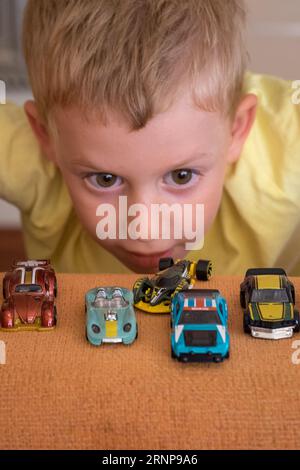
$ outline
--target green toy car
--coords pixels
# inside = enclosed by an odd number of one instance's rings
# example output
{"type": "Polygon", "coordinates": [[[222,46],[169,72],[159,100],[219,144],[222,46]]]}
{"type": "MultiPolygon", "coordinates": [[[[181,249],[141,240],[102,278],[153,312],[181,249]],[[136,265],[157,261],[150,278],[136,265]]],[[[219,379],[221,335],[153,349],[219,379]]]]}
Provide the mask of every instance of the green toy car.
{"type": "Polygon", "coordinates": [[[95,288],[88,291],[85,296],[86,318],[86,336],[88,341],[93,345],[99,346],[104,343],[122,343],[127,345],[133,343],[138,335],[138,328],[133,303],[133,292],[127,289],[115,286],[116,287],[105,287],[95,288]]]}

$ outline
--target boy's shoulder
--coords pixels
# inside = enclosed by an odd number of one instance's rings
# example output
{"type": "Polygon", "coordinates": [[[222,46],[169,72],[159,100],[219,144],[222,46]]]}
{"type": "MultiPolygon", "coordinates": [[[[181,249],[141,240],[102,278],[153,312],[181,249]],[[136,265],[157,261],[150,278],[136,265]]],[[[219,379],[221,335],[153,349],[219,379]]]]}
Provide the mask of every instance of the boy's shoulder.
{"type": "Polygon", "coordinates": [[[249,267],[249,262],[255,260],[258,266],[284,265],[291,273],[300,259],[300,241],[299,236],[300,214],[300,141],[299,137],[300,125],[300,104],[296,105],[293,96],[295,92],[292,81],[283,80],[273,77],[248,73],[245,78],[244,91],[258,95],[258,106],[256,119],[239,161],[227,170],[224,193],[216,227],[222,227],[223,242],[227,249],[227,254],[236,260],[236,266],[231,268],[234,273],[237,266],[249,267]]]}
{"type": "Polygon", "coordinates": [[[270,76],[246,73],[243,92],[256,94],[258,98],[258,104],[256,118],[239,161],[228,175],[226,187],[230,187],[234,183],[239,184],[239,176],[248,178],[241,186],[247,185],[243,192],[250,194],[259,192],[270,195],[272,191],[276,201],[284,193],[292,199],[300,193],[299,177],[300,171],[300,141],[299,137],[300,123],[300,101],[298,106],[295,101],[295,93],[294,82],[270,76]]]}
{"type": "Polygon", "coordinates": [[[59,226],[71,212],[72,206],[68,193],[59,171],[52,162],[48,161],[42,153],[38,143],[32,131],[23,108],[11,103],[0,105],[0,197],[13,204],[21,210],[24,223],[26,219],[32,232],[37,231],[46,233],[49,237],[55,229],[59,230],[59,226]]]}
{"type": "Polygon", "coordinates": [[[247,72],[244,77],[243,92],[246,93],[255,93],[258,97],[260,107],[267,106],[272,108],[276,108],[288,105],[293,103],[293,95],[295,92],[294,81],[283,79],[282,78],[270,75],[247,72]]]}
{"type": "Polygon", "coordinates": [[[0,106],[0,137],[1,141],[0,160],[0,196],[12,203],[24,211],[29,211],[37,201],[38,194],[37,192],[42,190],[43,184],[46,186],[58,176],[54,165],[43,157],[39,146],[28,122],[25,112],[23,108],[12,103],[8,103],[0,106]]]}

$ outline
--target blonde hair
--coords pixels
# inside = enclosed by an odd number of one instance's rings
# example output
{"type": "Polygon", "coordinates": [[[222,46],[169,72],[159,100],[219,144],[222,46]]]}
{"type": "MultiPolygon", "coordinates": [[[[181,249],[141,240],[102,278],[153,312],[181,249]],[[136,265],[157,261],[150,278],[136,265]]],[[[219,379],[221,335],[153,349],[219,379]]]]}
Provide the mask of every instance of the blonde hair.
{"type": "Polygon", "coordinates": [[[66,107],[78,106],[85,117],[96,115],[105,124],[109,110],[115,111],[125,119],[133,131],[142,128],[153,116],[169,107],[184,87],[189,86],[195,103],[201,109],[229,114],[234,110],[240,98],[247,57],[244,38],[245,8],[242,0],[28,0],[23,22],[23,46],[31,85],[40,115],[47,123],[50,112],[57,106],[66,107]]]}

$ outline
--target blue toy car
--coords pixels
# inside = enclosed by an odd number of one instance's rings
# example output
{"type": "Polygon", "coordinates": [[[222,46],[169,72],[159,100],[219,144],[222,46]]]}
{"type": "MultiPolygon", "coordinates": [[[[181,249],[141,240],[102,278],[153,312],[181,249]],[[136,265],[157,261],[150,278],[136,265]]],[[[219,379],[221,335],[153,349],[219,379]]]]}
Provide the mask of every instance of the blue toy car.
{"type": "Polygon", "coordinates": [[[88,291],[85,296],[86,318],[86,337],[91,344],[98,346],[104,343],[115,343],[132,344],[137,337],[138,330],[135,313],[133,305],[133,292],[127,289],[115,286],[116,287],[107,287],[95,288],[88,291]]]}
{"type": "Polygon", "coordinates": [[[194,289],[182,291],[175,295],[172,301],[171,308],[171,325],[172,329],[171,338],[171,353],[172,357],[185,362],[220,362],[229,357],[229,350],[230,342],[227,324],[228,316],[228,310],[226,301],[217,290],[194,289]]]}

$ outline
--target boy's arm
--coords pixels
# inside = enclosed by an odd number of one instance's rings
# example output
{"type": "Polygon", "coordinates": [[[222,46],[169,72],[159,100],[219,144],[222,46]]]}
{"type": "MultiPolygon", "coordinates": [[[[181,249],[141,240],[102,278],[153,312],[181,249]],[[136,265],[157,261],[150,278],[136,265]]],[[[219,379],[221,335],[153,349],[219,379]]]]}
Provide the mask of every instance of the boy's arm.
{"type": "MultiPolygon", "coordinates": [[[[222,220],[222,228],[225,238],[232,248],[232,257],[239,256],[237,263],[243,264],[243,270],[255,263],[258,266],[283,266],[290,273],[300,274],[300,108],[300,104],[295,104],[293,98],[294,90],[291,82],[269,76],[248,74],[245,83],[245,92],[254,93],[258,96],[258,107],[256,120],[237,166],[231,168],[226,181],[224,206],[226,215],[222,220]]],[[[230,252],[227,245],[226,256],[230,252]]]]}
{"type": "Polygon", "coordinates": [[[35,215],[44,209],[46,210],[49,203],[54,204],[56,196],[59,197],[64,190],[61,177],[56,167],[41,154],[41,150],[28,122],[25,112],[21,107],[9,103],[4,105],[0,105],[0,197],[15,205],[24,213],[28,215],[35,215]]]}
{"type": "MultiPolygon", "coordinates": [[[[68,228],[75,226],[70,198],[60,172],[54,164],[45,158],[33,133],[23,109],[12,104],[0,105],[0,197],[17,206],[21,211],[24,239],[28,255],[35,258],[59,258],[61,254],[58,250],[59,245],[65,246],[61,239],[66,238],[69,244],[70,235],[68,228]]],[[[62,261],[61,270],[66,269],[66,265],[62,261]]],[[[75,269],[72,264],[70,270],[75,269]]]]}
{"type": "Polygon", "coordinates": [[[22,108],[9,103],[4,105],[0,105],[0,197],[15,205],[24,212],[30,211],[36,197],[37,179],[39,175],[40,158],[38,145],[35,140],[26,119],[26,116],[22,108]]]}

